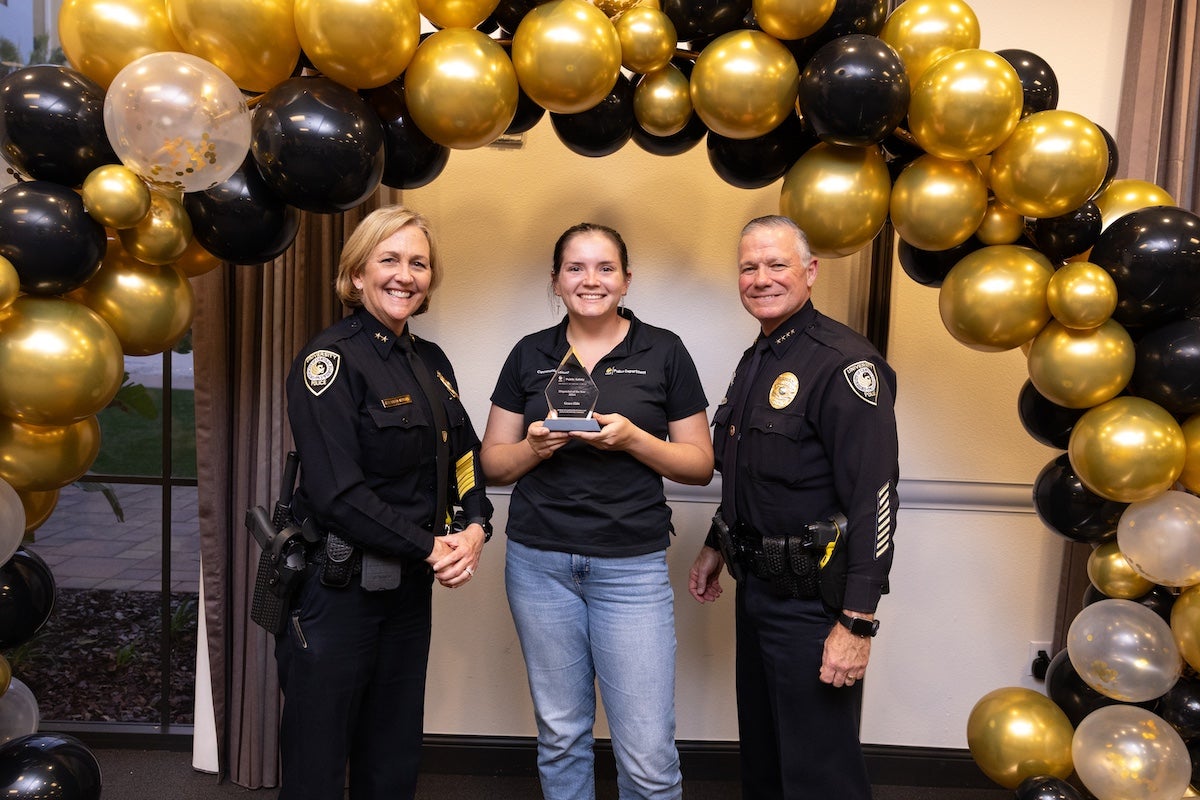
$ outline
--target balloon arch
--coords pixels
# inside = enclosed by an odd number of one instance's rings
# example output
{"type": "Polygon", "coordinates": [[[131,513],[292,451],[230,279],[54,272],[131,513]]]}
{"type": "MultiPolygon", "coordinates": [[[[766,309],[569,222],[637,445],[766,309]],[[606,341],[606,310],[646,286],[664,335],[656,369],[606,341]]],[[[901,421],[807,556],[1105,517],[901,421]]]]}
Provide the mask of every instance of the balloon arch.
{"type": "MultiPolygon", "coordinates": [[[[817,256],[843,257],[870,245],[889,219],[899,237],[898,261],[912,281],[938,289],[941,321],[958,342],[980,351],[1025,350],[1029,374],[1018,408],[1028,434],[1061,451],[1034,481],[1034,508],[1054,534],[1096,546],[1088,565],[1094,591],[1047,674],[1047,693],[1002,687],[979,700],[967,721],[968,745],[983,772],[1022,798],[1073,797],[1072,772],[1098,797],[1179,798],[1192,772],[1186,741],[1200,736],[1200,297],[1200,219],[1151,182],[1114,178],[1119,157],[1113,137],[1083,116],[1058,108],[1058,84],[1049,63],[1030,51],[982,51],[977,15],[961,0],[908,1],[889,13],[887,0],[355,0],[222,0],[216,13],[210,0],[64,0],[57,26],[70,66],[39,65],[16,70],[0,80],[0,150],[17,182],[0,192],[0,374],[21,379],[0,381],[0,548],[9,574],[41,574],[20,539],[52,513],[58,490],[85,474],[100,449],[96,414],[112,401],[122,382],[123,354],[148,355],[171,348],[191,326],[194,299],[188,280],[226,262],[257,265],[283,254],[297,235],[301,211],[323,214],[353,209],[381,185],[413,189],[437,179],[455,149],[472,149],[529,129],[546,113],[566,148],[600,158],[632,141],[654,155],[680,154],[705,140],[711,168],[734,187],[762,188],[783,177],[779,209],[805,228],[817,256]]],[[[37,627],[0,610],[0,639],[30,637],[37,627]]],[[[51,577],[25,579],[53,593],[51,577]]]]}

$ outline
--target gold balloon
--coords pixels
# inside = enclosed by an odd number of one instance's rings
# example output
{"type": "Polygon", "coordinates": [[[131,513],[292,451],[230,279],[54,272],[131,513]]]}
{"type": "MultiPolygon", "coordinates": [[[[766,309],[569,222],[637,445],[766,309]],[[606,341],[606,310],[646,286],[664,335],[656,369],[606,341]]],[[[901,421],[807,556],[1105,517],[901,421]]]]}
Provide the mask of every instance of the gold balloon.
{"type": "Polygon", "coordinates": [[[106,227],[121,229],[132,227],[142,220],[150,210],[151,194],[149,187],[137,174],[123,165],[111,164],[95,168],[82,183],[81,194],[85,208],[91,217],[106,227]]]}
{"type": "Polygon", "coordinates": [[[513,37],[512,60],[520,86],[535,103],[552,112],[561,113],[578,113],[594,107],[612,91],[620,73],[622,52],[620,39],[612,23],[602,11],[584,0],[553,0],[530,10],[521,21],[513,37]]]}
{"type": "Polygon", "coordinates": [[[0,654],[0,696],[6,693],[11,684],[12,676],[11,666],[5,657],[0,654]]]}
{"type": "Polygon", "coordinates": [[[1039,393],[1056,404],[1069,408],[1089,408],[1116,397],[1130,381],[1135,363],[1135,349],[1131,338],[1122,326],[1113,320],[1107,320],[1097,327],[1086,330],[1075,330],[1053,320],[1034,338],[1028,357],[1027,365],[1031,381],[1039,393]]]}
{"type": "Polygon", "coordinates": [[[17,492],[25,512],[26,521],[25,530],[27,534],[37,529],[50,517],[57,504],[59,496],[59,489],[44,491],[33,491],[17,492]]]}
{"type": "Polygon", "coordinates": [[[7,309],[20,294],[20,278],[13,264],[6,258],[0,255],[0,311],[7,309]]]}
{"type": "MultiPolygon", "coordinates": [[[[989,199],[983,220],[975,232],[975,236],[985,245],[991,245],[1010,244],[1016,242],[1024,233],[1024,218],[993,197],[989,199]]],[[[978,167],[976,160],[971,161],[978,167]]]]}
{"type": "Polygon", "coordinates": [[[1195,494],[1200,494],[1200,414],[1189,417],[1182,426],[1186,444],[1186,450],[1185,465],[1180,480],[1186,489],[1195,494]]]}
{"type": "Polygon", "coordinates": [[[1187,588],[1179,595],[1171,606],[1170,625],[1173,637],[1183,658],[1193,670],[1200,670],[1200,585],[1187,588]]]}
{"type": "Polygon", "coordinates": [[[24,295],[13,303],[10,313],[0,318],[0,413],[25,422],[40,425],[63,425],[96,414],[112,400],[122,383],[124,364],[119,341],[110,327],[94,312],[79,303],[61,298],[24,295]]]}
{"type": "Polygon", "coordinates": [[[661,10],[657,1],[643,3],[638,0],[593,0],[593,4],[602,11],[611,19],[615,20],[622,14],[638,6],[661,10]]]}
{"type": "Polygon", "coordinates": [[[183,50],[211,62],[232,79],[239,88],[253,92],[263,92],[291,76],[298,62],[301,48],[296,32],[294,0],[165,0],[172,30],[183,46],[163,49],[183,50]]]}
{"type": "Polygon", "coordinates": [[[416,0],[420,14],[438,28],[474,28],[486,19],[498,7],[498,0],[416,0]]]}
{"type": "Polygon", "coordinates": [[[1085,330],[1096,327],[1109,319],[1117,306],[1118,294],[1115,282],[1107,271],[1096,265],[1086,261],[1069,263],[1056,271],[1047,288],[1047,300],[1052,316],[1066,327],[1085,330]]]}
{"type": "Polygon", "coordinates": [[[794,110],[799,88],[799,70],[792,53],[776,39],[760,31],[738,30],[720,36],[704,48],[697,59],[691,77],[692,100],[698,115],[711,130],[732,139],[751,139],[766,134],[783,122],[794,110]]]}
{"type": "Polygon", "coordinates": [[[69,424],[58,426],[44,426],[30,424],[0,416],[0,476],[19,492],[52,491],[72,483],[87,472],[99,452],[101,437],[100,427],[95,415],[69,424]]]}
{"type": "Polygon", "coordinates": [[[1102,222],[1102,230],[1118,218],[1133,211],[1153,206],[1163,205],[1172,206],[1176,204],[1171,195],[1159,186],[1144,180],[1130,179],[1115,179],[1093,200],[1101,212],[1102,222]]]}
{"type": "Polygon", "coordinates": [[[162,192],[152,190],[150,210],[134,227],[119,230],[120,243],[128,253],[139,260],[149,264],[163,265],[172,263],[184,254],[192,238],[192,223],[179,199],[162,192]]]}
{"type": "Polygon", "coordinates": [[[1108,598],[1125,599],[1135,599],[1144,595],[1154,588],[1155,584],[1135,570],[1126,557],[1120,550],[1115,540],[1098,545],[1089,555],[1086,567],[1089,579],[1093,586],[1108,598]]]}
{"type": "Polygon", "coordinates": [[[161,51],[179,51],[183,49],[173,33],[169,22],[164,0],[63,0],[58,17],[58,33],[63,51],[72,67],[107,89],[118,72],[128,64],[144,55],[161,51]]]}
{"type": "Polygon", "coordinates": [[[662,69],[669,65],[678,44],[675,26],[663,11],[642,6],[629,10],[616,19],[615,26],[621,48],[623,66],[634,72],[646,74],[662,69]]]}
{"type": "Polygon", "coordinates": [[[1022,215],[1041,218],[1059,216],[1077,208],[1093,196],[1103,183],[1108,167],[1108,145],[1098,127],[1083,116],[1068,111],[1048,110],[1029,115],[1018,123],[1012,133],[992,154],[989,179],[992,190],[1001,201],[1022,215]]]}
{"type": "Polygon", "coordinates": [[[688,78],[675,66],[669,64],[665,68],[646,74],[639,79],[634,90],[634,115],[639,125],[650,134],[657,136],[669,136],[683,129],[691,118],[693,111],[688,78]]]}
{"type": "Polygon", "coordinates": [[[977,765],[989,778],[1008,789],[1015,789],[1025,778],[1037,775],[1052,775],[1064,780],[1073,770],[1071,747],[1073,729],[1068,717],[1055,703],[1042,693],[1021,687],[1007,687],[994,690],[983,696],[971,710],[967,725],[968,748],[977,765]]]}
{"type": "Polygon", "coordinates": [[[943,57],[959,50],[978,48],[981,36],[978,18],[968,5],[958,0],[923,0],[903,3],[889,16],[879,34],[879,38],[894,48],[901,57],[911,84],[915,84],[924,74],[927,69],[943,57]]]}
{"type": "MultiPolygon", "coordinates": [[[[418,46],[421,22],[416,0],[373,0],[369,3],[358,0],[295,0],[294,12],[296,33],[303,51],[316,69],[332,80],[354,89],[374,88],[389,83],[401,74],[410,62],[418,46]]],[[[457,8],[459,3],[438,1],[437,5],[457,8]]]]}
{"type": "Polygon", "coordinates": [[[1019,76],[1011,64],[999,55],[985,50],[969,49],[951,53],[928,68],[921,79],[913,85],[909,109],[910,132],[925,152],[947,159],[969,160],[989,153],[1007,139],[1021,118],[1023,91],[1019,76]]]}
{"type": "Polygon", "coordinates": [[[892,221],[900,237],[913,246],[924,250],[941,251],[965,242],[977,229],[987,213],[988,195],[986,184],[978,170],[970,161],[952,161],[928,154],[919,157],[906,166],[896,179],[891,192],[890,211],[892,221]]]}
{"type": "Polygon", "coordinates": [[[516,111],[519,93],[516,74],[508,56],[500,45],[477,30],[455,28],[435,32],[421,44],[408,68],[405,79],[406,102],[413,121],[432,140],[447,147],[469,149],[485,146],[500,136],[512,121],[516,111]]]}
{"type": "Polygon", "coordinates": [[[221,263],[220,259],[203,248],[194,237],[184,252],[172,265],[188,278],[194,278],[204,274],[216,268],[221,263]]]}
{"type": "Polygon", "coordinates": [[[877,147],[849,147],[818,143],[798,159],[785,176],[781,192],[780,212],[794,220],[807,234],[813,254],[820,257],[835,258],[851,254],[863,248],[877,235],[887,218],[891,183],[885,160],[877,147]]]}
{"type": "Polygon", "coordinates": [[[837,0],[752,0],[752,8],[756,21],[762,30],[778,39],[793,40],[804,38],[817,32],[831,17],[837,4],[837,0]]]}
{"type": "Polygon", "coordinates": [[[1050,318],[1044,292],[1054,270],[1048,260],[1036,250],[1012,245],[998,245],[983,248],[967,255],[952,267],[939,290],[939,310],[944,325],[954,338],[971,348],[987,352],[1016,348],[1036,335],[1050,318]]]}
{"type": "Polygon", "coordinates": [[[1181,427],[1170,413],[1153,402],[1137,397],[1121,396],[1086,411],[1072,428],[1068,448],[1070,463],[1085,486],[1098,495],[1119,502],[1131,503],[1149,499],[1169,489],[1182,473],[1186,456],[1186,445],[1181,427]]]}

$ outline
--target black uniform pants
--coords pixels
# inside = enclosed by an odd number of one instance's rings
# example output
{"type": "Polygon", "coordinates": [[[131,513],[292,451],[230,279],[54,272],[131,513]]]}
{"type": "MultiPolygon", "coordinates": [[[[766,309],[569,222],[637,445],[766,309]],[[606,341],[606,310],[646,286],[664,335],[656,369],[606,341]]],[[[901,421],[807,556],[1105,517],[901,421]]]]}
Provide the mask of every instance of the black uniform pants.
{"type": "Polygon", "coordinates": [[[280,731],[282,786],[278,800],[342,800],[349,765],[350,800],[401,800],[414,797],[423,733],[423,706],[430,638],[432,573],[425,568],[405,572],[399,589],[367,592],[360,587],[356,575],[350,587],[334,589],[323,586],[315,574],[307,580],[296,598],[285,634],[277,638],[276,653],[284,702],[280,731]]]}
{"type": "Polygon", "coordinates": [[[738,587],[736,603],[736,677],[743,799],[748,800],[866,800],[872,794],[857,733],[862,684],[836,688],[818,681],[824,643],[835,620],[820,599],[784,599],[772,594],[766,582],[750,574],[738,587]]]}

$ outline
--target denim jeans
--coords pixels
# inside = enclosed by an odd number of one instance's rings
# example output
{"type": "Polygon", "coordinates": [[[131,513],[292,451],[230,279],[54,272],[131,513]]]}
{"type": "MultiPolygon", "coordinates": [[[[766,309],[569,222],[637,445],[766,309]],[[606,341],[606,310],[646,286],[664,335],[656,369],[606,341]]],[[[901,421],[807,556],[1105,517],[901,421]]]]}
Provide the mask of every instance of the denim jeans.
{"type": "Polygon", "coordinates": [[[619,797],[658,800],[681,797],[681,773],[674,738],[675,638],[672,594],[664,550],[637,557],[603,558],[530,548],[511,540],[507,541],[506,584],[508,598],[524,656],[538,729],[538,767],[545,800],[591,800],[595,797],[593,755],[597,680],[608,720],[617,767],[619,797]]]}

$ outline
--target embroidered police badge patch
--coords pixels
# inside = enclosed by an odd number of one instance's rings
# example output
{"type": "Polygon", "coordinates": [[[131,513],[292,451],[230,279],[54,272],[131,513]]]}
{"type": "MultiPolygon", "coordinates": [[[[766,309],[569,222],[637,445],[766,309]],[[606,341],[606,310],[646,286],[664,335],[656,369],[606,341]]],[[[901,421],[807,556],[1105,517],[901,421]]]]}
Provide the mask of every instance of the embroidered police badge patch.
{"type": "Polygon", "coordinates": [[[306,388],[315,396],[319,396],[333,383],[337,376],[340,364],[340,354],[333,351],[323,349],[315,351],[307,356],[304,363],[304,380],[306,388]]]}
{"type": "Polygon", "coordinates": [[[860,361],[846,367],[843,371],[844,376],[854,393],[862,399],[873,406],[877,405],[878,391],[878,380],[875,365],[868,361],[860,361]]]}

